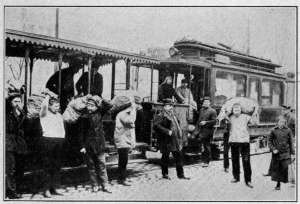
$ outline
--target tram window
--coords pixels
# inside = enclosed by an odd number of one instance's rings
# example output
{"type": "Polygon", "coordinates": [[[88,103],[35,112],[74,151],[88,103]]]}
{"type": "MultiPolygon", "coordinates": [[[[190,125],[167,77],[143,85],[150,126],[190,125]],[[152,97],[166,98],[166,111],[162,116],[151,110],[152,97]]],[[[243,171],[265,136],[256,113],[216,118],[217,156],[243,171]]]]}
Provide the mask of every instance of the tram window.
{"type": "Polygon", "coordinates": [[[259,79],[254,78],[250,78],[249,87],[249,97],[256,100],[257,102],[259,99],[259,79]]]}
{"type": "Polygon", "coordinates": [[[236,96],[241,97],[245,97],[246,92],[246,88],[245,83],[246,85],[246,77],[242,75],[234,75],[233,79],[236,83],[236,96]]]}
{"type": "Polygon", "coordinates": [[[281,83],[281,82],[276,81],[272,81],[272,104],[273,106],[277,106],[281,105],[281,95],[282,91],[281,86],[282,88],[281,83]]]}
{"type": "Polygon", "coordinates": [[[262,83],[262,97],[261,95],[262,101],[262,105],[271,105],[271,88],[270,84],[271,85],[269,80],[263,80],[262,83]]]}
{"type": "Polygon", "coordinates": [[[225,102],[224,101],[229,98],[239,96],[245,96],[246,90],[246,77],[242,75],[233,74],[225,72],[218,71],[216,74],[216,88],[215,99],[220,101],[216,103],[221,104],[223,103],[221,101],[225,102]]]}

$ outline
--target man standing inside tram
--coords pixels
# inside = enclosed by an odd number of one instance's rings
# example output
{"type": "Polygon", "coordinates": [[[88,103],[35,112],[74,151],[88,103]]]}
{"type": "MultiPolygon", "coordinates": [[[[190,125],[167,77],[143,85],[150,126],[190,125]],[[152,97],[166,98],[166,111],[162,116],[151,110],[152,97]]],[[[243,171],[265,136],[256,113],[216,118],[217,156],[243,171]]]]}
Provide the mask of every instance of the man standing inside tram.
{"type": "Polygon", "coordinates": [[[170,99],[172,100],[174,96],[179,103],[183,103],[184,99],[178,95],[176,91],[174,89],[172,85],[172,77],[171,75],[167,75],[165,78],[165,79],[162,84],[158,87],[158,101],[161,102],[162,102],[167,99],[167,100],[170,99]]]}
{"type": "MultiPolygon", "coordinates": [[[[99,64],[95,61],[93,61],[91,70],[92,70],[91,76],[90,93],[92,95],[97,95],[101,97],[102,97],[103,85],[103,79],[102,75],[98,72],[99,66],[99,64]]],[[[76,84],[76,89],[78,93],[78,95],[87,95],[88,93],[88,81],[89,73],[87,72],[85,72],[80,78],[76,84]]]]}
{"type": "Polygon", "coordinates": [[[213,137],[214,126],[216,121],[217,115],[216,111],[212,108],[210,106],[211,102],[209,97],[204,97],[202,107],[199,114],[199,118],[197,122],[195,131],[193,134],[197,136],[200,140],[204,147],[204,150],[202,158],[203,160],[203,167],[208,167],[209,163],[211,159],[211,141],[213,137]]]}
{"type": "Polygon", "coordinates": [[[188,104],[190,106],[189,109],[189,120],[191,120],[192,122],[194,110],[196,111],[197,109],[197,104],[194,100],[191,90],[188,87],[188,80],[186,79],[182,79],[181,82],[181,86],[176,89],[176,91],[179,96],[184,99],[184,104],[188,104]]]}
{"type": "MultiPolygon", "coordinates": [[[[61,101],[60,99],[61,105],[60,103],[61,108],[61,112],[63,113],[72,97],[74,97],[75,93],[74,84],[74,80],[73,78],[76,73],[83,67],[83,62],[78,59],[75,58],[70,61],[69,66],[70,67],[61,70],[61,101]]],[[[50,77],[46,84],[46,88],[58,95],[59,93],[59,71],[57,71],[50,77]]]]}

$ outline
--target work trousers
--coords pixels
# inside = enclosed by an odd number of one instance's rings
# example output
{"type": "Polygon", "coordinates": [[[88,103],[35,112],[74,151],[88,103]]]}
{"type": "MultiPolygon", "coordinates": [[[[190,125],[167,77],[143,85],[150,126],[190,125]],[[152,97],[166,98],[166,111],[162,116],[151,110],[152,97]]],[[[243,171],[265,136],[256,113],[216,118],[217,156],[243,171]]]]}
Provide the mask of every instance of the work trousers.
{"type": "Polygon", "coordinates": [[[22,185],[24,172],[24,155],[22,154],[18,154],[12,151],[6,151],[5,156],[6,161],[4,162],[6,163],[5,168],[5,172],[6,182],[5,180],[6,186],[6,196],[9,196],[9,194],[19,193],[20,191],[20,186],[22,185]]]}
{"type": "Polygon", "coordinates": [[[212,156],[210,155],[212,155],[211,148],[211,139],[209,138],[205,138],[201,139],[201,141],[203,145],[204,151],[202,153],[202,160],[203,162],[208,164],[210,161],[212,156]]]}
{"type": "MultiPolygon", "coordinates": [[[[173,151],[172,154],[174,158],[176,165],[177,178],[178,177],[184,177],[183,162],[183,155],[181,151],[173,151]]],[[[163,176],[168,175],[169,158],[170,152],[168,151],[164,152],[162,152],[161,165],[162,170],[162,174],[163,176]]]]}
{"type": "Polygon", "coordinates": [[[85,155],[85,160],[88,168],[90,179],[90,181],[93,186],[104,185],[108,182],[108,178],[107,174],[105,157],[105,153],[93,154],[95,153],[87,152],[85,155]]]}
{"type": "Polygon", "coordinates": [[[229,157],[228,155],[230,146],[229,145],[229,134],[227,131],[225,134],[224,132],[223,139],[223,148],[224,146],[223,153],[224,158],[223,163],[223,165],[224,169],[228,169],[229,167],[229,157]]]}
{"type": "Polygon", "coordinates": [[[232,165],[232,170],[233,176],[236,180],[240,180],[240,154],[242,157],[242,161],[244,173],[244,176],[245,182],[251,182],[251,173],[252,175],[250,160],[250,144],[248,143],[231,143],[230,145],[231,149],[232,165]]]}
{"type": "Polygon", "coordinates": [[[53,190],[57,188],[60,184],[60,171],[62,164],[62,153],[65,142],[63,138],[54,138],[42,137],[41,140],[41,160],[43,168],[46,174],[44,178],[43,191],[48,190],[53,190]]]}
{"type": "Polygon", "coordinates": [[[118,148],[118,154],[119,158],[118,162],[119,180],[122,181],[126,180],[126,173],[128,161],[129,148],[118,148]]]}

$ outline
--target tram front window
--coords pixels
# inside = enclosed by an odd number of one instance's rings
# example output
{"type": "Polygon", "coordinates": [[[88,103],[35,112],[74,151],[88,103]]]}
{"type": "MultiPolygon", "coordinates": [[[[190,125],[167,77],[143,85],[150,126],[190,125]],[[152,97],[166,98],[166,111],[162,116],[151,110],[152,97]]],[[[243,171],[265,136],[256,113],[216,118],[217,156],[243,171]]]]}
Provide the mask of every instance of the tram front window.
{"type": "Polygon", "coordinates": [[[232,97],[240,96],[244,97],[246,92],[246,77],[242,75],[239,75],[221,71],[216,72],[216,89],[215,98],[216,104],[221,105],[228,99],[232,97]]]}

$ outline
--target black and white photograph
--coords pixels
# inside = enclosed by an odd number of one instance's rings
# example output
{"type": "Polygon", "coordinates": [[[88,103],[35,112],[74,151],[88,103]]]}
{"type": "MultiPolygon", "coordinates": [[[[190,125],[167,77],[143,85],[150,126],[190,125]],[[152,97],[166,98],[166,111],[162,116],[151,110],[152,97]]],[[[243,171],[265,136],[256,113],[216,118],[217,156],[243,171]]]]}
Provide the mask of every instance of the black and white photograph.
{"type": "Polygon", "coordinates": [[[2,74],[2,145],[2,201],[82,202],[274,202],[298,202],[298,156],[298,50],[298,6],[294,4],[286,5],[220,5],[144,4],[87,5],[57,4],[24,4],[2,4],[3,65],[2,74]]]}

